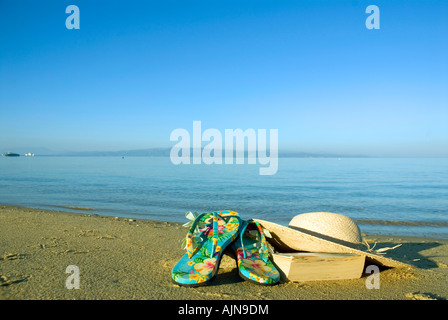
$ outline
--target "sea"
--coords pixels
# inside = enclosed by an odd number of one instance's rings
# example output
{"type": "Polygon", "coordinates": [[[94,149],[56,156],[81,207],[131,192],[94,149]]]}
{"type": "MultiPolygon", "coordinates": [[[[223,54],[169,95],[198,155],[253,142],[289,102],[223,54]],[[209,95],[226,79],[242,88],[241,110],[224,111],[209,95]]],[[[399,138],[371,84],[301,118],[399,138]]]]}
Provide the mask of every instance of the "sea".
{"type": "Polygon", "coordinates": [[[119,217],[186,223],[186,211],[210,212],[222,209],[238,211],[243,219],[258,218],[287,226],[295,215],[310,212],[332,212],[346,215],[356,221],[362,233],[375,235],[430,237],[448,239],[448,158],[279,158],[277,174],[271,175],[259,175],[259,164],[186,164],[174,165],[168,157],[116,157],[110,156],[96,157],[23,156],[19,157],[0,157],[0,204],[119,217]]]}

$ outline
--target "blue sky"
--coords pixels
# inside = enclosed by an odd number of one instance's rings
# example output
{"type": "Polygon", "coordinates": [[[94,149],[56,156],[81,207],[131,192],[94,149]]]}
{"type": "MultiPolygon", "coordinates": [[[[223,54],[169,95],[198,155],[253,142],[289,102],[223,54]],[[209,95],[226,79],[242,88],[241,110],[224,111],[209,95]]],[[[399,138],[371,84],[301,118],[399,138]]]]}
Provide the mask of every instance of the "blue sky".
{"type": "Polygon", "coordinates": [[[183,127],[191,132],[193,120],[201,120],[203,129],[279,129],[279,149],[309,152],[329,152],[383,156],[448,156],[448,1],[288,1],[283,0],[125,1],[20,1],[0,0],[0,151],[4,152],[17,147],[38,148],[43,147],[54,150],[118,150],[174,146],[169,139],[172,130],[183,127]],[[67,30],[65,8],[72,3],[80,8],[80,30],[67,30]],[[380,30],[367,30],[365,8],[372,3],[380,8],[380,30]]]}

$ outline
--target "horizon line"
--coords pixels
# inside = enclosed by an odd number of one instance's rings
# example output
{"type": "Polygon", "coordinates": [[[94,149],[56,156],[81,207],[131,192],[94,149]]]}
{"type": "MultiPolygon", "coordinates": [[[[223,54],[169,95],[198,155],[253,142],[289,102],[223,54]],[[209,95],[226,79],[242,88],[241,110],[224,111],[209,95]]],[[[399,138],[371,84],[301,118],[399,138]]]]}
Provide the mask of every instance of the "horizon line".
{"type": "MultiPolygon", "coordinates": [[[[58,151],[53,151],[50,149],[42,147],[35,149],[47,149],[42,152],[30,152],[31,148],[19,148],[11,148],[7,151],[0,152],[3,153],[1,154],[10,152],[17,153],[24,156],[27,153],[32,153],[36,156],[114,156],[153,157],[169,157],[172,147],[163,147],[145,148],[133,149],[111,150],[107,151],[103,150],[77,151],[70,150],[58,151]],[[27,151],[23,151],[23,149],[27,149],[27,151]]],[[[373,155],[350,153],[341,153],[324,151],[308,152],[310,151],[286,150],[277,150],[277,156],[280,158],[310,158],[314,157],[323,158],[448,158],[448,155],[380,155],[382,154],[373,155]]],[[[260,150],[260,151],[270,155],[270,148],[260,150]]],[[[237,158],[236,152],[244,150],[239,149],[237,150],[233,150],[233,158],[237,158]]],[[[221,148],[220,150],[223,158],[225,157],[225,149],[221,148]]],[[[199,149],[190,147],[190,153],[192,157],[193,151],[199,149]]],[[[246,147],[243,157],[248,157],[248,151],[246,147]]],[[[200,147],[202,155],[204,147],[200,147]]],[[[258,154],[259,150],[254,151],[258,154]]]]}

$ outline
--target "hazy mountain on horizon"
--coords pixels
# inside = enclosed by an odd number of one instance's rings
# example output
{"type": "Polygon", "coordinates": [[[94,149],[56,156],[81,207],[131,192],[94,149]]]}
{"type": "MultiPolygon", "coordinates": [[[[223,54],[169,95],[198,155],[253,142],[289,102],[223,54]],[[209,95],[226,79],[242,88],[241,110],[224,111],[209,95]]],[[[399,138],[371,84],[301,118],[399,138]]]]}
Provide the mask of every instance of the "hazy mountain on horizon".
{"type": "MultiPolygon", "coordinates": [[[[56,151],[46,148],[11,148],[1,152],[14,152],[22,155],[28,152],[32,152],[37,156],[115,156],[117,157],[134,156],[170,157],[171,148],[157,148],[137,149],[129,150],[107,151],[56,151]]],[[[337,154],[331,153],[315,153],[296,151],[278,151],[278,157],[368,157],[370,156],[360,155],[337,154]]],[[[191,149],[189,154],[193,155],[193,149],[191,149]]],[[[247,157],[247,150],[243,156],[247,157]]],[[[269,156],[269,150],[267,152],[269,156]]],[[[224,150],[223,155],[224,157],[224,150]]]]}

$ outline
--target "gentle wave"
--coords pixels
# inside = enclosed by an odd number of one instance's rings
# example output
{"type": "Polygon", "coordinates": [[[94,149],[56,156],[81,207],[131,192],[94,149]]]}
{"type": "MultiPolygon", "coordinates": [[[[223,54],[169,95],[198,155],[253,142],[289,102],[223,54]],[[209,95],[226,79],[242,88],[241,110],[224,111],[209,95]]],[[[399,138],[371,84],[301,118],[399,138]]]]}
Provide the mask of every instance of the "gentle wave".
{"type": "Polygon", "coordinates": [[[354,221],[358,224],[363,225],[379,225],[400,226],[418,226],[439,227],[448,227],[448,222],[446,221],[402,221],[380,220],[371,220],[361,219],[357,219],[354,221]]]}

